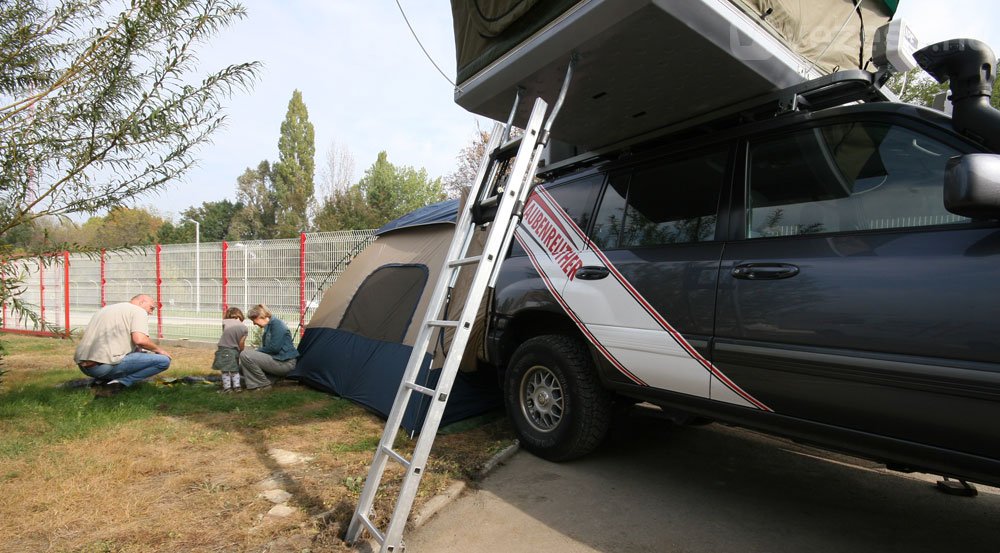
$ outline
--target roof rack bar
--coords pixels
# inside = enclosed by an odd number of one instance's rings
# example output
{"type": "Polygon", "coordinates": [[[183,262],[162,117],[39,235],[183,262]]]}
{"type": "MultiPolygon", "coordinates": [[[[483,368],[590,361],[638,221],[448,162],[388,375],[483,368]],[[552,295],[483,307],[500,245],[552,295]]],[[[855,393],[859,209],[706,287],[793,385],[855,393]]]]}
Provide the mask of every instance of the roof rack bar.
{"type": "Polygon", "coordinates": [[[857,69],[840,71],[764,95],[753,98],[657,129],[652,130],[628,139],[591,150],[546,166],[538,173],[547,173],[570,167],[602,155],[607,155],[649,140],[743,113],[767,113],[774,116],[792,111],[791,106],[797,111],[816,110],[857,101],[883,101],[889,99],[886,92],[878,87],[874,75],[867,71],[857,69]]]}

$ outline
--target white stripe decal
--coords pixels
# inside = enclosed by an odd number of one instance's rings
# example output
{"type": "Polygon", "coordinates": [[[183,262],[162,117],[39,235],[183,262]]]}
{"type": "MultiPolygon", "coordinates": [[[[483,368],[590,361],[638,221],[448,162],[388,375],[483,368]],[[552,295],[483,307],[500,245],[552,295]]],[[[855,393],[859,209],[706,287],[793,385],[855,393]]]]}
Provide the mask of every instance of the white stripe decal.
{"type": "Polygon", "coordinates": [[[600,250],[596,248],[544,188],[538,188],[529,199],[515,236],[552,294],[586,337],[622,374],[637,384],[665,389],[770,411],[771,409],[740,388],[684,339],[625,278],[600,250]],[[615,278],[589,281],[584,285],[574,284],[576,269],[586,265],[605,266],[615,278]]]}
{"type": "Polygon", "coordinates": [[[633,374],[622,364],[595,338],[586,325],[582,323],[570,307],[555,288],[536,258],[533,249],[525,243],[525,239],[519,234],[515,232],[515,238],[527,252],[530,260],[550,292],[567,314],[592,344],[601,352],[604,357],[624,375],[637,384],[647,386],[647,384],[633,374]]]}

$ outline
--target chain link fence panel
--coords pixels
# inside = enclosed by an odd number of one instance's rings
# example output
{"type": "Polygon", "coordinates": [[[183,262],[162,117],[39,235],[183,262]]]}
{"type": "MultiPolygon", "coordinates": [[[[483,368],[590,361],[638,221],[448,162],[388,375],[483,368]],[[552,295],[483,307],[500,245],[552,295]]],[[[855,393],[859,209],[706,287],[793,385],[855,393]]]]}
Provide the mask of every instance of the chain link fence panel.
{"type": "MultiPolygon", "coordinates": [[[[19,299],[59,332],[66,326],[68,308],[68,326],[72,332],[82,332],[95,312],[107,304],[128,301],[137,294],[147,294],[157,300],[160,310],[150,319],[150,333],[153,338],[216,342],[221,334],[221,321],[225,307],[239,307],[245,313],[255,304],[264,304],[277,316],[286,322],[297,340],[326,289],[344,270],[350,261],[375,239],[374,230],[308,233],[299,238],[262,241],[163,245],[85,255],[68,255],[69,271],[66,279],[66,260],[62,254],[44,259],[18,259],[5,261],[2,276],[9,283],[19,282],[21,287],[19,299]]],[[[31,319],[16,316],[6,303],[2,316],[2,331],[35,332],[43,330],[31,319]]]]}

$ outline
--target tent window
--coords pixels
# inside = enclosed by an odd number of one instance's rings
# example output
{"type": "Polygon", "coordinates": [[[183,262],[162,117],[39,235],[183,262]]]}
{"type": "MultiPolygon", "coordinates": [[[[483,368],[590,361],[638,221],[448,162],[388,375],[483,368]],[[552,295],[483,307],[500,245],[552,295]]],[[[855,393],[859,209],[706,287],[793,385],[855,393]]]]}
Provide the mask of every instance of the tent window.
{"type": "Polygon", "coordinates": [[[343,316],[339,328],[372,339],[391,342],[402,342],[428,279],[428,270],[426,265],[386,265],[377,269],[368,276],[354,295],[343,316]]]}

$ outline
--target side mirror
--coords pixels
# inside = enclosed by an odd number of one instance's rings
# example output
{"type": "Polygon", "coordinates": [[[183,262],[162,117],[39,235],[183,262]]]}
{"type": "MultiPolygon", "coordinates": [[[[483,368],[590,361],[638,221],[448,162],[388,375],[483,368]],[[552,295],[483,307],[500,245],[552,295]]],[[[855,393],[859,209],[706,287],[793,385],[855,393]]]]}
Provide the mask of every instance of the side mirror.
{"type": "Polygon", "coordinates": [[[987,219],[1000,218],[1000,155],[992,154],[968,154],[950,158],[946,165],[944,195],[944,205],[949,212],[975,219],[987,219]]]}

